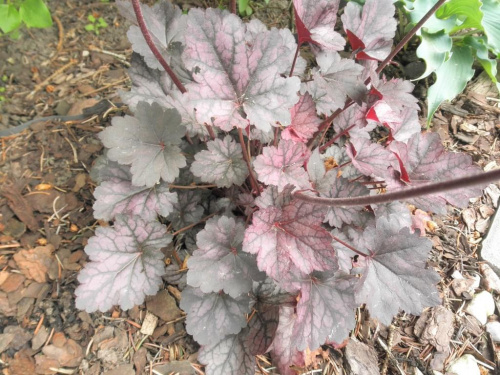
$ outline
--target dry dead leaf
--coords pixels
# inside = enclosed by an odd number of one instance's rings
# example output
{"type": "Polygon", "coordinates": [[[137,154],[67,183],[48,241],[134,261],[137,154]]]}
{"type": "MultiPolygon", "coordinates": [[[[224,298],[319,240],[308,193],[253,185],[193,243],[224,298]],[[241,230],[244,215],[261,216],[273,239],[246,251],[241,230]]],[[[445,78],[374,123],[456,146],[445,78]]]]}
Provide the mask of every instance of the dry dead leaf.
{"type": "Polygon", "coordinates": [[[46,246],[40,246],[30,250],[21,250],[15,254],[13,257],[22,273],[28,278],[36,281],[40,283],[43,283],[47,281],[47,272],[54,260],[52,255],[54,248],[51,244],[46,246]]]}

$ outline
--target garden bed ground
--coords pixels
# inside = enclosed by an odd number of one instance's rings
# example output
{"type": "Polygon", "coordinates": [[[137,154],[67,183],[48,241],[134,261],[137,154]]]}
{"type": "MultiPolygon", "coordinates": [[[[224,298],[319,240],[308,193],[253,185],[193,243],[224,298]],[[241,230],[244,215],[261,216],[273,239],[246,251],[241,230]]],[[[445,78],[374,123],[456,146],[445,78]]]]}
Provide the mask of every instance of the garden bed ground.
{"type": "MultiPolygon", "coordinates": [[[[129,82],[126,72],[131,51],[126,35],[127,27],[112,3],[85,1],[52,1],[48,2],[55,20],[54,26],[47,30],[23,30],[18,41],[0,38],[0,77],[7,77],[0,85],[5,88],[5,100],[0,103],[0,129],[17,125],[35,117],[76,114],[104,99],[116,104],[86,120],[70,123],[40,122],[25,132],[1,139],[0,176],[0,367],[5,375],[46,374],[181,374],[203,374],[203,367],[196,362],[197,346],[184,330],[184,314],[178,307],[181,285],[165,285],[167,289],[131,310],[89,314],[74,307],[74,290],[77,284],[76,275],[87,260],[83,248],[98,223],[93,219],[92,209],[94,185],[88,174],[94,159],[103,151],[96,134],[109,124],[109,118],[127,111],[121,105],[117,90],[127,88],[129,82]],[[99,36],[84,29],[90,14],[97,18],[103,17],[109,26],[100,30],[99,36]]],[[[491,186],[464,211],[450,207],[446,216],[434,216],[427,234],[433,239],[434,249],[429,263],[443,276],[439,288],[442,292],[444,308],[426,311],[422,318],[400,314],[390,327],[384,327],[369,317],[366,311],[358,309],[356,328],[351,336],[359,342],[351,342],[343,350],[327,346],[306,355],[308,367],[297,372],[324,369],[311,373],[344,374],[348,367],[365,366],[364,375],[383,371],[389,374],[414,374],[417,367],[424,374],[431,374],[430,368],[440,368],[465,354],[472,354],[481,364],[481,375],[498,371],[500,353],[479,322],[463,311],[474,293],[492,286],[478,259],[480,245],[496,207],[500,191],[495,184],[491,186]],[[458,271],[465,279],[459,282],[451,276],[458,271]],[[479,276],[480,285],[474,285],[473,276],[479,276]]],[[[431,130],[439,133],[443,142],[450,150],[468,152],[485,171],[500,165],[499,122],[500,110],[488,97],[499,97],[488,82],[478,77],[458,99],[437,112],[431,130]]],[[[288,1],[271,0],[267,7],[262,3],[255,14],[271,26],[287,26],[290,22],[288,1]]],[[[271,365],[264,355],[257,359],[261,374],[272,373],[271,365]]],[[[183,7],[215,5],[206,1],[184,1],[183,7]]],[[[425,82],[418,85],[420,92],[425,92],[425,82]]]]}

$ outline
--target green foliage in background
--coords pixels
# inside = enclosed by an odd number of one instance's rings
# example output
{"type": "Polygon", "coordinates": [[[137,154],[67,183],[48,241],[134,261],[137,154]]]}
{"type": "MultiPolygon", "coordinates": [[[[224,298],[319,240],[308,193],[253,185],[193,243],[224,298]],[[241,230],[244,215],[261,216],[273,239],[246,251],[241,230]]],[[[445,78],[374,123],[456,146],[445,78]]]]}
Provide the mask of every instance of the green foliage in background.
{"type": "Polygon", "coordinates": [[[99,35],[100,31],[98,30],[109,27],[105,20],[101,17],[97,18],[90,14],[87,18],[90,23],[85,26],[85,30],[95,32],[96,35],[99,35]]]}
{"type": "MultiPolygon", "coordinates": [[[[436,73],[436,82],[428,89],[428,109],[427,122],[429,126],[435,112],[441,103],[446,100],[451,100],[463,91],[467,83],[474,76],[473,64],[475,60],[480,64],[500,91],[500,84],[497,78],[497,60],[500,56],[500,0],[450,0],[443,5],[424,25],[417,35],[421,38],[421,43],[417,50],[417,56],[423,59],[426,64],[426,70],[418,79],[424,78],[432,73],[436,73]]],[[[407,0],[405,5],[411,24],[415,25],[438,0],[407,0]]]]}
{"type": "Polygon", "coordinates": [[[52,19],[48,8],[43,0],[0,0],[0,34],[7,34],[16,39],[19,35],[19,29],[23,24],[30,28],[44,28],[52,26],[52,19]]]}

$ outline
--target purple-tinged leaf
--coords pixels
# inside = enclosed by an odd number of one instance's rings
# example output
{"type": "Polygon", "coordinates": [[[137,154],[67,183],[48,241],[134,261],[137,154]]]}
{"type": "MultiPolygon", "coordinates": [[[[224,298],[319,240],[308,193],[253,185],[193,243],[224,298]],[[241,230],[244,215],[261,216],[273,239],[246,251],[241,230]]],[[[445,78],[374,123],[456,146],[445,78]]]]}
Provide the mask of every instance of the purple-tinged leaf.
{"type": "Polygon", "coordinates": [[[132,82],[132,86],[130,91],[120,91],[120,96],[124,103],[128,105],[131,110],[135,109],[140,101],[151,103],[156,102],[164,107],[170,107],[167,96],[175,89],[171,80],[166,72],[150,68],[139,55],[134,53],[131,60],[131,66],[128,70],[128,74],[132,82]]]}
{"type": "Polygon", "coordinates": [[[274,338],[278,324],[279,318],[279,305],[263,304],[258,303],[254,308],[254,312],[252,313],[252,317],[248,324],[249,328],[249,332],[247,336],[247,346],[253,355],[261,355],[267,352],[274,338]]]}
{"type": "Polygon", "coordinates": [[[250,216],[252,212],[253,213],[255,205],[255,200],[252,194],[248,193],[240,193],[237,198],[236,205],[241,207],[244,208],[244,212],[245,216],[250,216]]]}
{"type": "Polygon", "coordinates": [[[270,207],[275,207],[280,208],[284,206],[289,204],[292,199],[292,193],[294,189],[295,189],[293,185],[286,185],[284,189],[279,193],[277,186],[270,186],[264,189],[260,196],[255,198],[255,205],[260,208],[263,209],[270,207]]]}
{"type": "Polygon", "coordinates": [[[363,68],[350,59],[342,59],[338,53],[334,52],[322,52],[317,57],[317,62],[320,68],[313,71],[313,80],[307,82],[301,91],[307,91],[312,95],[313,99],[316,103],[318,112],[328,115],[338,109],[343,107],[346,100],[347,96],[357,101],[366,94],[367,90],[360,78],[363,68]]]}
{"type": "MultiPolygon", "coordinates": [[[[470,156],[462,153],[447,152],[442,145],[438,134],[434,133],[414,134],[407,144],[399,142],[392,142],[389,149],[399,155],[400,158],[409,178],[409,183],[404,183],[395,177],[387,179],[389,190],[401,189],[408,185],[417,186],[434,182],[447,180],[481,172],[480,168],[474,165],[470,156]]],[[[470,198],[481,195],[481,187],[470,187],[442,193],[427,195],[421,198],[415,198],[408,201],[421,209],[442,214],[446,212],[446,202],[459,207],[466,207],[470,198]]]]}
{"type": "Polygon", "coordinates": [[[104,145],[109,148],[108,155],[109,159],[124,164],[131,164],[132,184],[138,186],[145,185],[151,187],[160,181],[160,178],[167,182],[173,182],[179,174],[179,169],[186,166],[186,161],[179,147],[186,130],[181,124],[181,117],[176,109],[164,109],[156,102],[150,104],[142,102],[137,105],[135,117],[129,116],[113,118],[112,125],[101,132],[99,136],[104,145]]]}
{"type": "Polygon", "coordinates": [[[166,233],[166,227],[158,222],[149,222],[140,217],[120,215],[116,217],[114,227],[97,227],[94,237],[90,238],[85,250],[91,260],[80,273],[78,277],[80,283],[75,292],[76,296],[76,307],[91,312],[98,310],[107,311],[114,305],[118,305],[125,310],[142,303],[146,295],[154,295],[158,290],[161,283],[161,277],[165,272],[161,248],[165,247],[171,242],[172,237],[166,233]]]}
{"type": "MultiPolygon", "coordinates": [[[[169,1],[161,1],[151,7],[141,3],[141,9],[150,34],[154,43],[159,50],[161,54],[172,67],[179,67],[180,59],[184,37],[186,30],[186,17],[178,6],[174,5],[169,1]]],[[[163,70],[163,68],[150,49],[145,40],[140,29],[136,25],[137,21],[130,2],[128,1],[117,1],[121,14],[134,24],[127,33],[128,38],[132,45],[133,50],[143,56],[148,66],[154,69],[158,69],[163,70]]]]}
{"type": "Polygon", "coordinates": [[[174,205],[174,210],[167,218],[171,223],[174,229],[178,230],[191,224],[199,222],[203,216],[204,210],[200,204],[201,196],[199,192],[191,190],[192,191],[178,191],[178,203],[174,205]]]}
{"type": "Polygon", "coordinates": [[[327,0],[293,0],[294,5],[296,21],[299,38],[299,44],[309,42],[320,47],[324,50],[335,51],[339,51],[344,49],[345,41],[343,37],[338,33],[334,31],[340,0],[331,1],[327,0]]]}
{"type": "Polygon", "coordinates": [[[95,161],[90,172],[90,176],[94,182],[99,184],[105,181],[109,181],[115,179],[130,181],[132,177],[129,166],[120,164],[114,161],[112,161],[107,157],[107,153],[98,157],[95,161]]]}
{"type": "Polygon", "coordinates": [[[412,314],[420,314],[425,307],[434,306],[440,303],[439,294],[435,286],[440,281],[440,276],[434,271],[426,268],[426,261],[432,245],[430,240],[411,233],[408,227],[401,228],[397,222],[379,218],[376,223],[376,227],[367,227],[363,236],[367,248],[357,248],[369,255],[364,259],[365,267],[360,267],[357,272],[363,274],[356,289],[356,300],[359,304],[366,303],[370,313],[384,324],[388,325],[400,309],[412,314]]]}
{"type": "Polygon", "coordinates": [[[365,118],[367,110],[364,104],[362,108],[356,104],[354,104],[336,117],[333,122],[333,126],[336,134],[347,133],[352,138],[361,138],[370,139],[370,133],[377,125],[368,124],[365,118]]]}
{"type": "Polygon", "coordinates": [[[197,244],[198,248],[188,260],[188,284],[194,287],[199,287],[203,293],[217,292],[222,290],[234,298],[251,290],[253,281],[259,278],[259,273],[254,257],[241,251],[245,228],[244,224],[232,218],[222,216],[212,218],[207,222],[204,229],[197,234],[197,244]]]}
{"type": "Polygon", "coordinates": [[[384,218],[388,221],[392,222],[396,222],[400,228],[407,227],[412,227],[412,222],[411,213],[409,208],[406,204],[399,202],[392,202],[385,204],[381,204],[376,207],[374,211],[376,218],[384,218]]]}
{"type": "Polygon", "coordinates": [[[302,352],[297,351],[295,342],[296,338],[293,333],[295,322],[297,317],[292,306],[282,305],[284,306],[280,306],[280,314],[278,327],[272,345],[271,356],[274,362],[277,366],[281,375],[296,375],[296,372],[289,367],[294,364],[300,366],[304,366],[304,358],[302,352]]]}
{"type": "Polygon", "coordinates": [[[401,120],[399,124],[397,123],[391,125],[391,130],[392,136],[395,140],[406,143],[412,136],[421,132],[421,125],[418,118],[418,114],[417,110],[411,108],[405,107],[400,114],[401,120]]]}
{"type": "Polygon", "coordinates": [[[289,110],[298,100],[297,92],[300,87],[300,80],[296,77],[284,78],[280,76],[290,64],[294,54],[282,54],[290,49],[277,29],[273,29],[264,33],[246,34],[247,28],[240,18],[232,14],[211,9],[204,10],[192,9],[188,15],[188,25],[186,35],[186,46],[183,56],[187,68],[193,70],[194,83],[187,85],[189,95],[201,122],[211,123],[227,132],[234,127],[245,128],[251,123],[261,130],[268,131],[279,122],[284,125],[289,124],[291,119],[289,110]]]}
{"type": "Polygon", "coordinates": [[[241,145],[233,140],[231,136],[227,135],[223,140],[217,139],[207,142],[207,146],[208,150],[201,151],[195,155],[195,160],[191,166],[191,170],[194,175],[198,177],[204,182],[214,183],[219,187],[229,187],[233,185],[241,186],[248,175],[248,169],[243,157],[241,145]]]}
{"type": "Polygon", "coordinates": [[[167,216],[174,211],[173,205],[178,202],[177,194],[170,192],[168,184],[162,183],[153,187],[138,187],[133,185],[130,181],[118,179],[111,180],[102,182],[94,191],[94,196],[96,200],[93,206],[95,218],[110,221],[117,215],[121,213],[140,216],[147,220],[152,220],[156,219],[157,215],[167,216]]]}
{"type": "MultiPolygon", "coordinates": [[[[330,198],[338,198],[355,197],[369,195],[369,190],[364,186],[357,182],[350,182],[345,178],[337,176],[337,169],[332,169],[316,185],[316,189],[320,194],[320,196],[330,198]]],[[[329,207],[324,220],[331,226],[340,228],[343,223],[361,225],[361,220],[360,213],[363,209],[363,207],[345,207],[340,206],[336,207],[329,207]]]]}
{"type": "Polygon", "coordinates": [[[236,298],[233,298],[221,292],[206,294],[197,288],[187,287],[182,293],[180,304],[180,308],[187,313],[186,326],[187,332],[192,335],[197,342],[202,345],[206,345],[223,340],[226,335],[238,334],[247,324],[245,315],[251,312],[249,295],[243,295],[236,298]]]}
{"type": "Polygon", "coordinates": [[[254,375],[256,366],[254,355],[250,352],[250,348],[247,344],[248,334],[248,327],[236,335],[229,335],[218,342],[214,340],[211,345],[204,346],[199,350],[198,359],[201,363],[206,365],[205,371],[207,375],[254,375]]]}
{"type": "Polygon", "coordinates": [[[268,276],[278,281],[286,282],[297,269],[308,275],[314,270],[328,270],[334,265],[335,257],[330,235],[321,225],[326,209],[298,200],[294,200],[281,209],[276,207],[269,207],[265,209],[261,209],[254,214],[252,223],[245,232],[245,237],[243,243],[243,251],[253,254],[257,254],[257,262],[260,270],[266,272],[268,276]]]}
{"type": "Polygon", "coordinates": [[[265,184],[277,186],[280,192],[289,184],[301,189],[309,189],[310,185],[307,173],[303,167],[304,163],[309,159],[310,152],[304,143],[296,143],[292,141],[280,140],[278,147],[270,146],[264,147],[261,154],[254,161],[254,168],[259,180],[265,184]]]}
{"type": "Polygon", "coordinates": [[[398,79],[392,79],[388,81],[381,79],[375,86],[376,90],[381,97],[396,113],[400,113],[405,108],[411,108],[419,111],[418,99],[411,94],[415,86],[409,81],[398,79]]]}
{"type": "Polygon", "coordinates": [[[357,306],[354,297],[354,287],[358,281],[356,277],[341,273],[322,273],[316,272],[302,282],[300,299],[297,305],[297,318],[294,325],[293,334],[295,347],[299,350],[309,349],[314,351],[327,340],[341,342],[348,337],[349,331],[355,327],[355,310],[357,306]]]}
{"type": "Polygon", "coordinates": [[[352,48],[358,59],[375,59],[381,61],[385,59],[390,52],[395,34],[397,23],[394,18],[395,8],[392,0],[367,0],[361,10],[361,5],[354,2],[349,2],[344,9],[344,13],[341,17],[344,29],[347,33],[352,48]]]}
{"type": "Polygon", "coordinates": [[[281,134],[281,139],[291,140],[304,143],[308,141],[315,134],[319,127],[321,121],[316,114],[316,108],[313,100],[310,94],[306,93],[305,95],[301,95],[298,101],[291,110],[291,124],[284,129],[281,134]]]}
{"type": "Polygon", "coordinates": [[[323,160],[319,152],[319,148],[316,148],[311,154],[307,163],[307,170],[309,177],[310,181],[315,185],[324,177],[326,172],[326,168],[323,160]]]}
{"type": "Polygon", "coordinates": [[[389,169],[391,167],[399,171],[399,164],[397,159],[394,154],[378,144],[366,139],[352,139],[351,144],[347,146],[346,150],[348,155],[352,160],[352,162],[358,171],[367,176],[372,176],[380,178],[385,178],[389,177],[391,173],[389,169]]]}

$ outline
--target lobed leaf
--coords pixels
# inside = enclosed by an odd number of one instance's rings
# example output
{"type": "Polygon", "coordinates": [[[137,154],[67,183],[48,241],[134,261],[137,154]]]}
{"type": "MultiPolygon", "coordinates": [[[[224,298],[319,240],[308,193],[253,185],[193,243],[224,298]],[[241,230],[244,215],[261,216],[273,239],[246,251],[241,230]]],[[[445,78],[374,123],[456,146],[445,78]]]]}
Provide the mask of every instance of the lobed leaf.
{"type": "Polygon", "coordinates": [[[178,145],[185,133],[185,127],[181,125],[181,117],[176,109],[165,109],[155,102],[151,104],[140,102],[137,106],[135,117],[129,116],[113,118],[112,125],[101,132],[99,136],[104,145],[109,148],[108,155],[109,159],[124,164],[131,164],[132,184],[138,186],[144,185],[151,187],[160,181],[160,178],[167,182],[173,182],[175,178],[179,176],[179,169],[186,166],[186,161],[178,145]]]}
{"type": "Polygon", "coordinates": [[[291,124],[284,129],[281,133],[281,139],[292,140],[296,142],[306,142],[311,139],[318,129],[321,121],[316,114],[316,108],[313,100],[310,94],[306,93],[305,95],[301,95],[298,102],[291,108],[291,124]]]}
{"type": "Polygon", "coordinates": [[[249,330],[246,341],[246,345],[253,355],[261,355],[266,353],[273,342],[278,325],[279,319],[279,305],[258,303],[255,307],[248,325],[249,330]]]}
{"type": "Polygon", "coordinates": [[[391,173],[389,169],[392,165],[392,168],[399,170],[397,158],[393,154],[382,146],[367,139],[352,139],[350,145],[346,149],[348,156],[351,157],[353,165],[355,166],[358,171],[365,175],[383,178],[389,177],[391,173]]]}
{"type": "Polygon", "coordinates": [[[299,272],[308,274],[315,270],[328,270],[335,266],[335,254],[331,242],[330,234],[321,226],[326,209],[298,200],[293,200],[282,208],[270,207],[254,212],[252,224],[246,229],[243,244],[243,251],[253,254],[257,254],[257,262],[259,269],[278,282],[283,282],[286,286],[291,278],[299,272]]]}
{"type": "Polygon", "coordinates": [[[291,122],[289,109],[299,100],[296,93],[299,89],[300,81],[297,77],[282,78],[281,74],[289,67],[293,56],[290,52],[296,50],[290,38],[283,39],[282,32],[275,29],[269,31],[256,33],[247,33],[247,27],[240,18],[232,14],[211,9],[204,11],[193,9],[188,13],[188,24],[186,36],[186,48],[183,55],[187,68],[193,70],[194,83],[187,85],[190,99],[197,111],[200,121],[213,124],[223,130],[228,131],[234,127],[243,128],[252,123],[260,130],[267,131],[278,122],[285,125],[291,122]]]}
{"type": "Polygon", "coordinates": [[[397,23],[394,18],[395,8],[392,0],[366,0],[362,9],[360,5],[354,2],[349,2],[344,9],[344,13],[341,17],[344,29],[348,36],[352,48],[356,53],[356,59],[373,59],[381,61],[385,59],[390,53],[396,29],[397,23]]]}
{"type": "Polygon", "coordinates": [[[76,297],[76,307],[91,312],[98,310],[107,311],[114,305],[118,305],[125,310],[142,303],[146,295],[154,295],[158,290],[161,283],[161,277],[165,272],[161,248],[165,247],[172,241],[172,237],[166,233],[166,227],[155,221],[147,221],[137,216],[117,215],[114,227],[97,227],[94,237],[90,238],[85,250],[91,261],[83,268],[78,277],[80,284],[75,291],[76,297]]]}
{"type": "Polygon", "coordinates": [[[259,280],[259,273],[254,257],[241,251],[245,228],[243,223],[232,218],[223,216],[214,217],[207,221],[204,229],[197,234],[197,244],[198,248],[188,260],[188,284],[194,287],[199,287],[203,293],[217,292],[221,290],[236,299],[241,294],[249,292],[252,288],[253,280],[259,280]]]}
{"type": "Polygon", "coordinates": [[[245,314],[250,313],[250,299],[247,294],[234,298],[221,292],[205,294],[199,288],[193,288],[188,286],[183,290],[180,304],[180,308],[188,314],[186,320],[186,331],[193,336],[198,343],[205,345],[223,340],[226,335],[238,334],[247,324],[245,314]]]}
{"type": "Polygon", "coordinates": [[[334,31],[340,0],[294,0],[293,3],[299,41],[299,44],[310,42],[314,45],[318,45],[322,50],[339,51],[344,49],[345,41],[340,34],[334,31]]]}
{"type": "MultiPolygon", "coordinates": [[[[472,164],[471,156],[461,153],[447,152],[442,145],[438,134],[434,133],[415,134],[406,144],[399,142],[393,142],[388,148],[398,155],[404,167],[405,173],[408,177],[408,181],[404,182],[391,178],[387,179],[389,189],[401,189],[408,185],[415,186],[459,177],[479,173],[480,169],[472,164]]],[[[481,187],[471,187],[414,198],[410,202],[423,210],[441,213],[446,213],[446,202],[464,208],[472,197],[480,195],[481,187]]]]}
{"type": "Polygon", "coordinates": [[[254,375],[256,366],[255,361],[255,357],[251,354],[250,348],[247,344],[248,332],[248,327],[238,334],[228,335],[220,341],[202,347],[199,352],[198,359],[201,363],[206,364],[205,370],[207,375],[254,375]]]}
{"type": "Polygon", "coordinates": [[[303,165],[309,157],[310,152],[304,143],[296,143],[292,141],[280,140],[278,147],[270,146],[264,147],[261,155],[257,156],[254,162],[254,168],[259,180],[264,183],[270,185],[274,185],[278,187],[278,191],[282,191],[286,185],[291,184],[298,188],[305,189],[311,187],[305,169],[304,171],[303,165]]]}
{"type": "Polygon", "coordinates": [[[204,182],[214,183],[219,187],[229,187],[233,185],[241,186],[248,176],[248,169],[243,157],[241,145],[233,140],[231,136],[227,135],[223,140],[217,139],[207,142],[207,149],[200,152],[195,155],[195,160],[191,165],[191,170],[194,175],[200,178],[204,182]]]}
{"type": "Polygon", "coordinates": [[[356,289],[356,303],[366,303],[370,313],[384,324],[388,325],[400,309],[412,314],[420,314],[425,307],[434,306],[440,303],[439,294],[435,287],[441,277],[434,271],[426,268],[426,261],[432,245],[430,240],[411,233],[408,227],[400,228],[399,223],[383,218],[379,218],[376,223],[376,227],[367,227],[363,235],[366,247],[358,250],[365,251],[368,256],[364,259],[365,265],[356,271],[363,274],[356,289]]]}
{"type": "Polygon", "coordinates": [[[354,299],[354,288],[358,279],[347,274],[326,272],[322,273],[315,272],[308,278],[302,281],[300,291],[300,298],[296,308],[297,316],[293,330],[294,341],[293,345],[300,351],[307,349],[315,350],[327,340],[341,342],[348,337],[349,333],[355,326],[355,310],[358,306],[354,299]]]}

